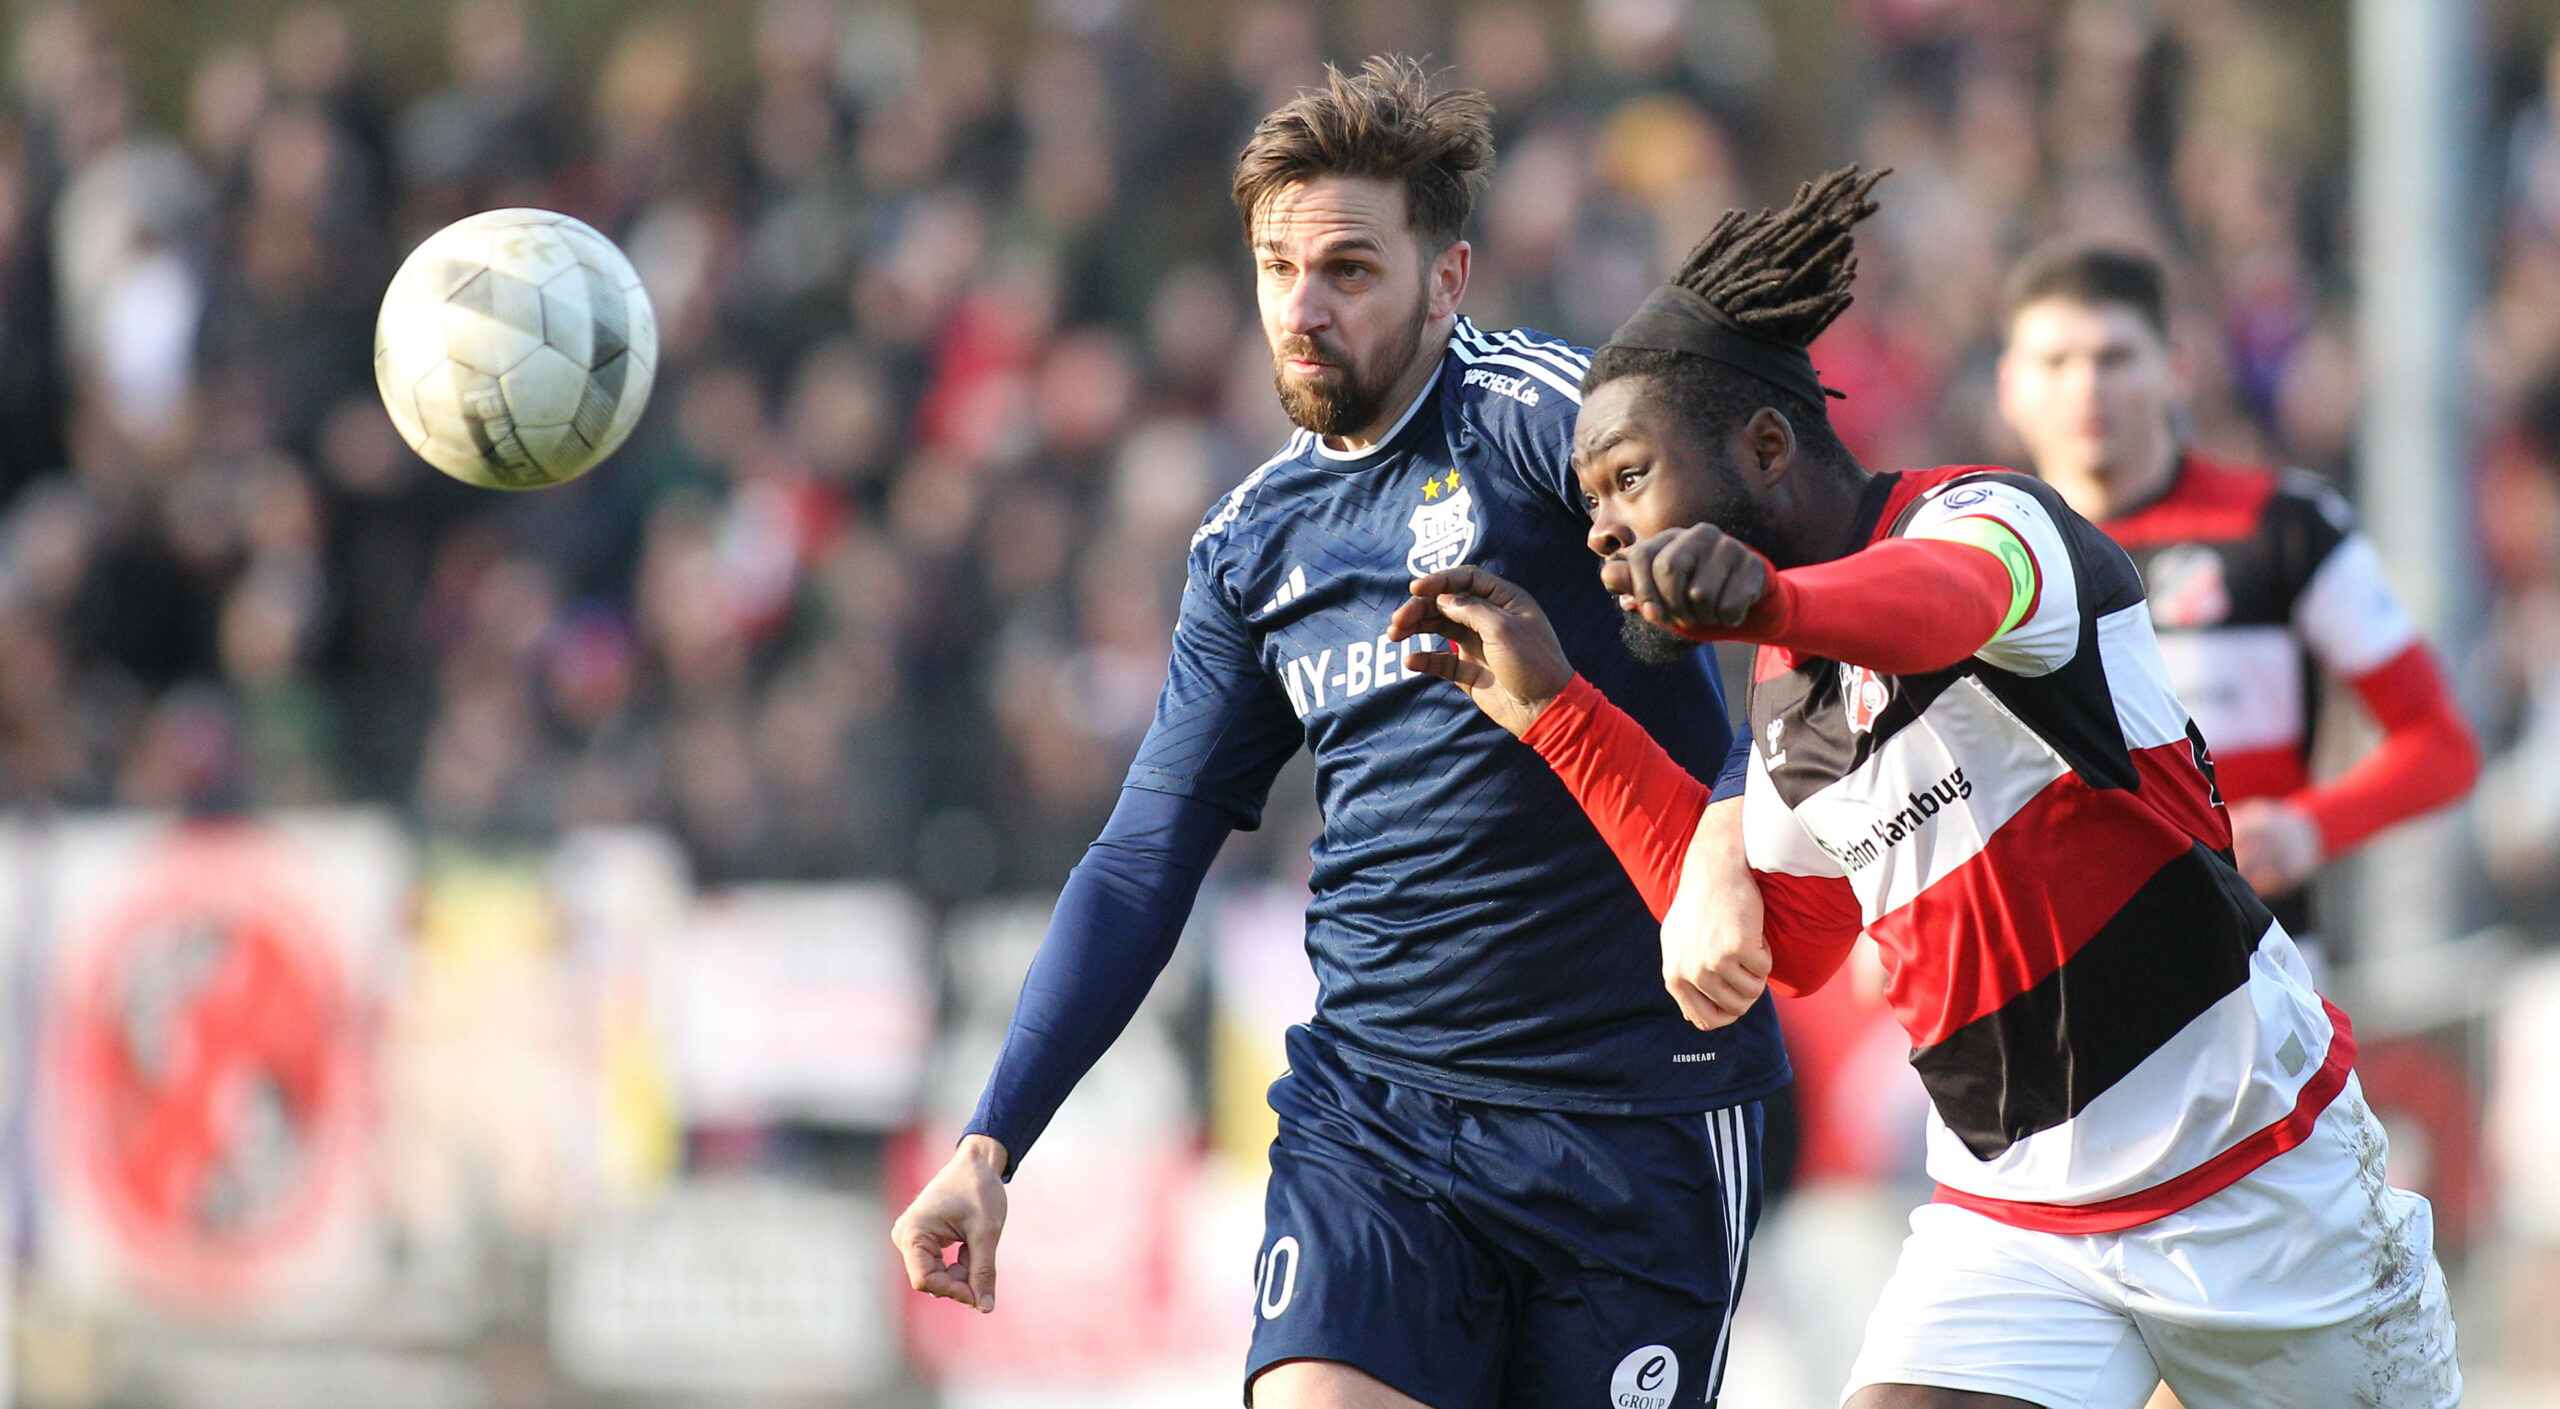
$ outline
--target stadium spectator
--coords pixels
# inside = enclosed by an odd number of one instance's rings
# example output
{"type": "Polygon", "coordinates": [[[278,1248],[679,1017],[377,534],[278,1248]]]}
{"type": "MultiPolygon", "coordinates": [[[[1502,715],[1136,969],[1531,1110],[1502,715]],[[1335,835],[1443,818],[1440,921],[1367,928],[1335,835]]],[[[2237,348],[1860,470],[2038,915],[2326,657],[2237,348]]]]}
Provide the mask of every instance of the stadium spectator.
{"type": "MultiPolygon", "coordinates": [[[[1050,886],[1099,822],[1143,711],[1180,574],[1182,521],[1281,433],[1211,191],[1254,116],[1378,24],[1283,0],[1233,6],[1219,49],[1188,50],[1109,7],[1049,7],[1035,31],[1000,35],[900,11],[769,0],[744,24],[651,14],[569,42],[539,3],[460,0],[438,56],[388,52],[341,7],[317,3],[193,56],[177,141],[132,96],[133,44],[166,66],[168,44],[78,3],[41,9],[18,28],[16,113],[0,131],[0,504],[8,541],[76,558],[74,590],[13,594],[0,664],[29,670],[12,718],[11,797],[77,802],[113,797],[162,691],[208,681],[244,713],[251,798],[387,798],[464,835],[531,835],[573,820],[659,820],[692,839],[707,875],[927,874],[918,811],[999,843],[993,861],[935,881],[960,891],[1050,886]],[[660,307],[666,361],[654,410],[615,464],[570,488],[519,498],[460,492],[395,448],[364,376],[372,300],[398,251],[460,213],[519,202],[570,210],[626,243],[660,307]],[[293,566],[242,542],[235,522],[280,467],[304,481],[314,543],[293,566]]],[[[1821,349],[1849,444],[1878,464],[1928,463],[2007,450],[1988,404],[2002,264],[2054,232],[2122,235],[2185,251],[2199,322],[2202,438],[2339,469],[2352,396],[2326,293],[2339,283],[2333,99],[2291,109],[2321,37],[2288,10],[2203,0],[2160,9],[1847,6],[1871,95],[1837,110],[1819,75],[1776,61],[1785,14],[1740,7],[1490,5],[1397,20],[1500,91],[1508,155],[1482,221],[1484,316],[1594,339],[1616,323],[1698,217],[1846,144],[1900,169],[1903,197],[1870,244],[1858,307],[1821,349]]],[[[2517,161],[2548,162],[2525,120],[2517,161]]]]}

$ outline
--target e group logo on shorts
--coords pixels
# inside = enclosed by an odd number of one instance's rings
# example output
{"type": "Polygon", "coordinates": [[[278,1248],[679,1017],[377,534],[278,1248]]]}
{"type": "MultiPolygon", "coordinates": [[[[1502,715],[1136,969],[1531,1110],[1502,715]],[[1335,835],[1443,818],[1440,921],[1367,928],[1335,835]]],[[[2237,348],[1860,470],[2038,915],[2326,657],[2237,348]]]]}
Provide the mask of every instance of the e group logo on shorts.
{"type": "Polygon", "coordinates": [[[1677,1393],[1680,1376],[1677,1354],[1667,1346],[1655,1344],[1641,1347],[1627,1354],[1619,1363],[1612,1377],[1609,1402],[1613,1409],[1669,1409],[1677,1393]]]}

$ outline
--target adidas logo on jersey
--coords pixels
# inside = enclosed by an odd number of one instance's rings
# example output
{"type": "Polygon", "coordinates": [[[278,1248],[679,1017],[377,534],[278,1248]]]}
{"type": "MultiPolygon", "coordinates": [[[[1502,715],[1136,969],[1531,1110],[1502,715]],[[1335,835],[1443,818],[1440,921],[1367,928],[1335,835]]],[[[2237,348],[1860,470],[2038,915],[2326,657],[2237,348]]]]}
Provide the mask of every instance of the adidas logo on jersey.
{"type": "Polygon", "coordinates": [[[1260,610],[1266,615],[1302,597],[1309,589],[1303,566],[1294,566],[1278,592],[1260,610]]]}

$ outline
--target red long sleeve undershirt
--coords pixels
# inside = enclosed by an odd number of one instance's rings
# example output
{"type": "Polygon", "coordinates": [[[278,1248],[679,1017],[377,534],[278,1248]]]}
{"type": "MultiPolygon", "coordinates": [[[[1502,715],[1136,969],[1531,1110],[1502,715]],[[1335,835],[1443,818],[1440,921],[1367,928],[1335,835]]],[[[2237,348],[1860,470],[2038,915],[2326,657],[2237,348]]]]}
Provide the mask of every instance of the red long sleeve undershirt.
{"type": "MultiPolygon", "coordinates": [[[[1984,647],[2001,627],[2013,598],[2008,569],[1991,553],[1969,543],[1932,539],[1888,539],[1837,560],[1770,574],[1768,591],[1739,626],[1694,634],[1695,638],[1753,641],[1891,674],[1923,673],[1951,666],[1984,647]]],[[[1711,791],[1674,762],[1651,735],[1578,675],[1522,737],[1556,772],[1611,847],[1656,918],[1666,916],[1677,893],[1689,846],[1711,791]]],[[[1861,908],[1845,879],[1756,872],[1764,908],[1764,936],[1772,955],[1771,985],[1792,996],[1817,989],[1838,968],[1862,926],[1861,908]]]]}
{"type": "Polygon", "coordinates": [[[1771,645],[1892,675],[1928,673],[1955,664],[1981,649],[2001,627],[2013,599],[2008,569],[1991,553],[1969,543],[1938,539],[1889,538],[1837,560],[1770,573],[1768,589],[1739,626],[1681,631],[1697,640],[1729,639],[1771,645]]]}
{"type": "Polygon", "coordinates": [[[2426,644],[2414,641],[2408,648],[2350,683],[2384,733],[2381,743],[2347,771],[2330,780],[2305,787],[2288,798],[2310,816],[2319,829],[2325,856],[2348,853],[2383,829],[2456,800],[2468,791],[2481,771],[2477,741],[2426,644]]]}
{"type": "MultiPolygon", "coordinates": [[[[1612,849],[1657,919],[1666,916],[1677,894],[1688,847],[1709,802],[1710,789],[1681,768],[1644,729],[1578,674],[1522,737],[1557,773],[1612,849]]],[[[1836,970],[1862,927],[1860,906],[1845,879],[1755,872],[1764,908],[1763,936],[1772,956],[1771,985],[1795,997],[1820,987],[1836,970]]]]}

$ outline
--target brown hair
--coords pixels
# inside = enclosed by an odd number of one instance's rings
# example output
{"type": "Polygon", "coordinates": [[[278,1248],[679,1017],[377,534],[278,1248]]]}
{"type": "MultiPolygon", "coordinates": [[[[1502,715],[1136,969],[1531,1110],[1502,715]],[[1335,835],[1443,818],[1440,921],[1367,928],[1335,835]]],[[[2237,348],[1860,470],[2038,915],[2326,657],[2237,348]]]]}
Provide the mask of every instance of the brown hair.
{"type": "Polygon", "coordinates": [[[1434,91],[1421,65],[1409,57],[1383,55],[1370,58],[1353,77],[1328,64],[1324,86],[1305,90],[1261,121],[1239,158],[1233,182],[1233,198],[1248,227],[1259,207],[1280,189],[1329,174],[1400,181],[1407,193],[1407,220],[1428,249],[1440,249],[1455,240],[1489,178],[1495,157],[1490,127],[1492,106],[1484,94],[1471,88],[1434,91]]]}
{"type": "Polygon", "coordinates": [[[2118,304],[2131,308],[2162,338],[2168,337],[2164,272],[2158,260],[2126,248],[2086,242],[2058,241],[2031,251],[2012,272],[2007,286],[2002,319],[2004,341],[2024,307],[2054,297],[2086,305],[2118,304]]]}

